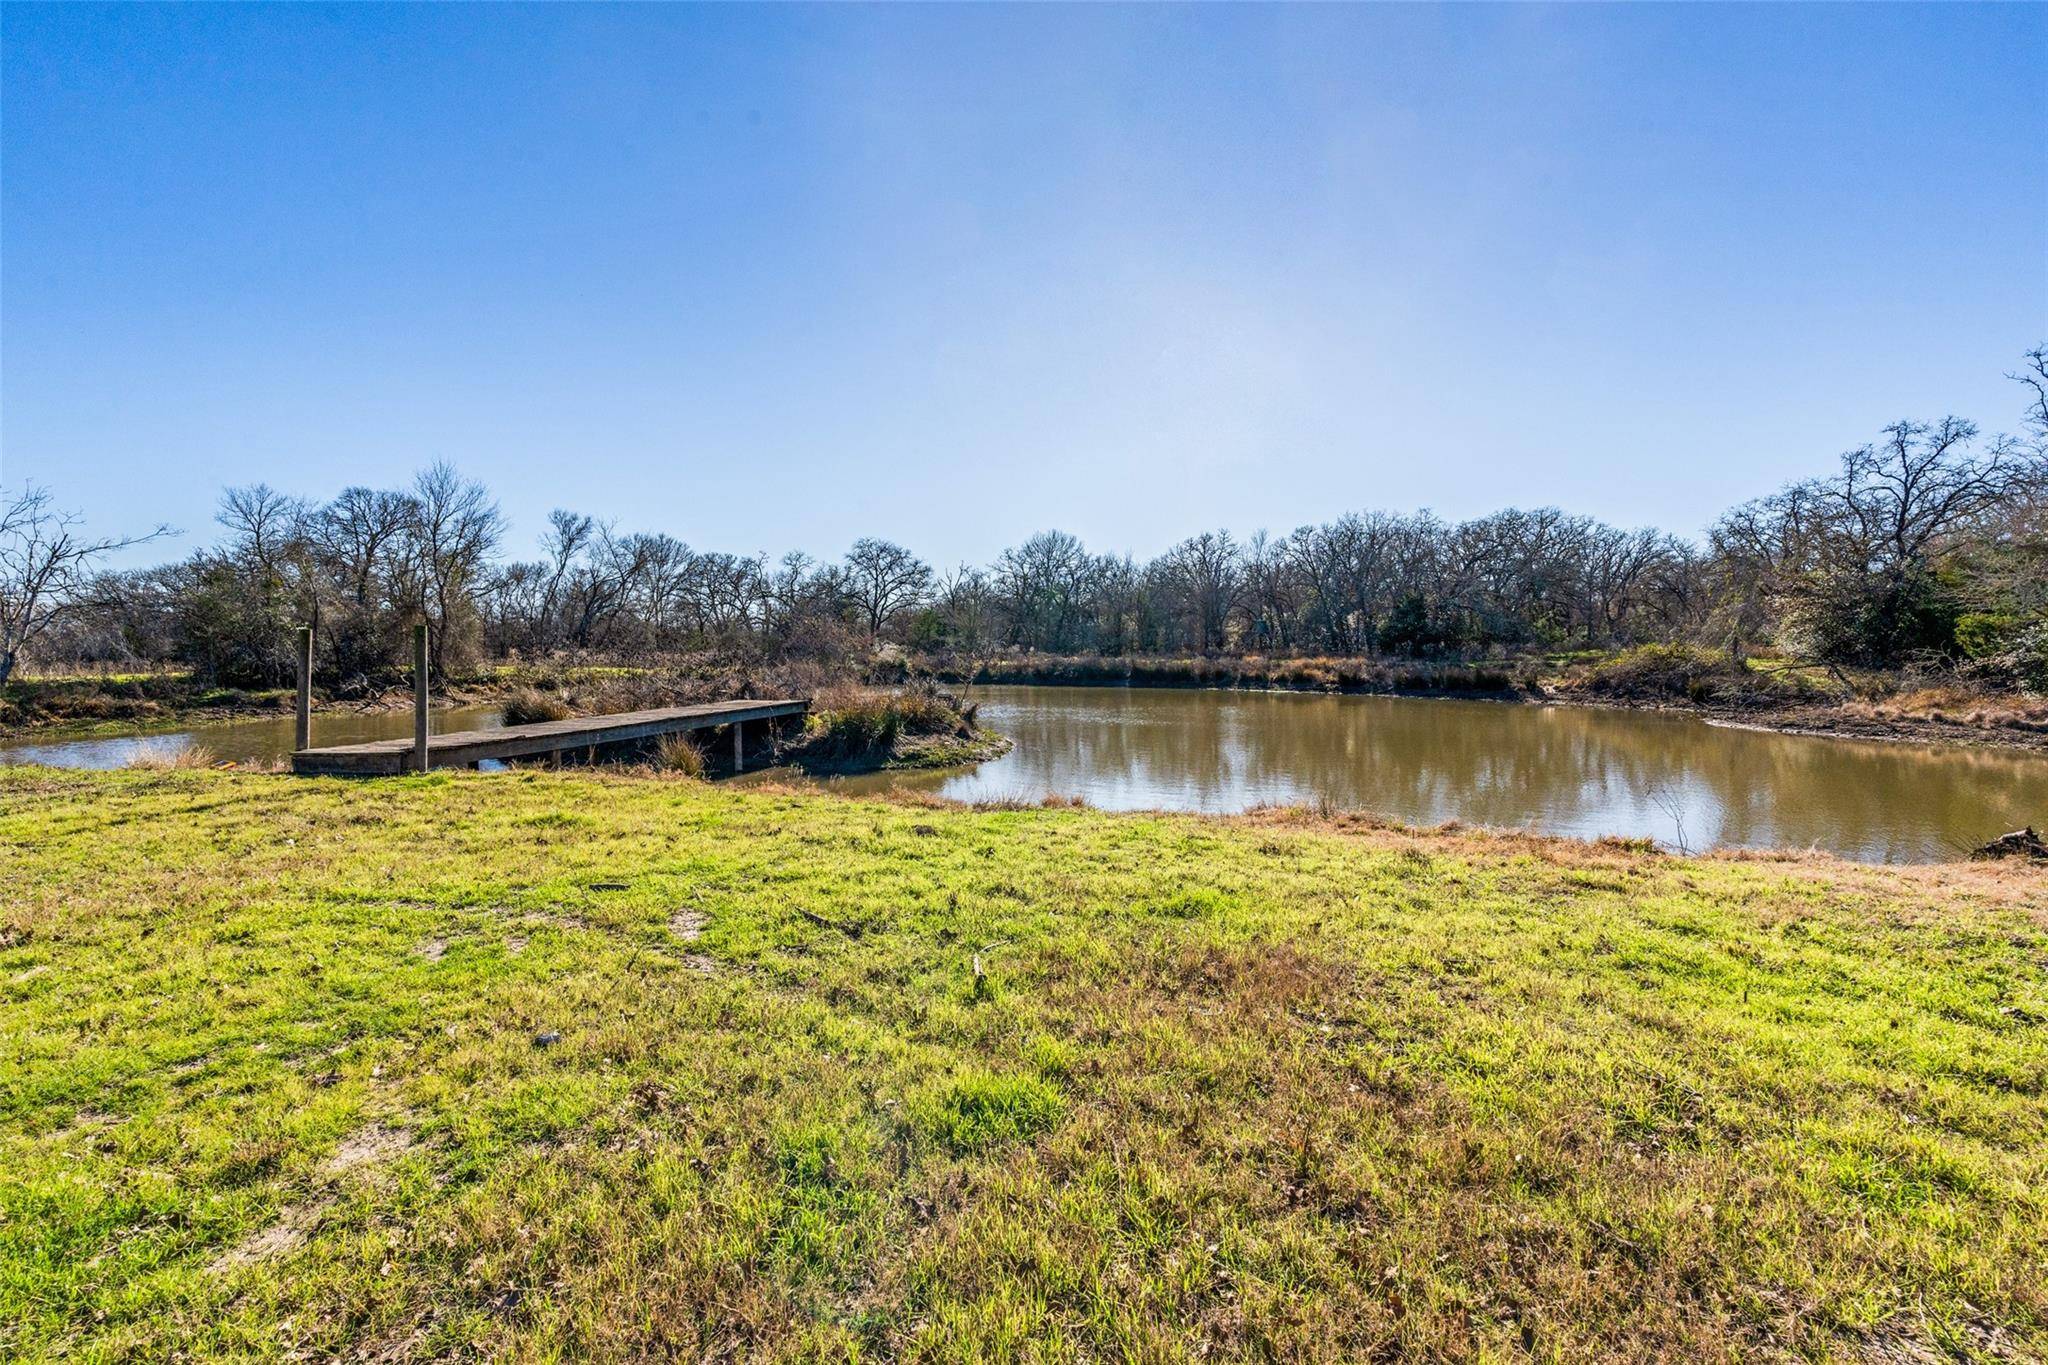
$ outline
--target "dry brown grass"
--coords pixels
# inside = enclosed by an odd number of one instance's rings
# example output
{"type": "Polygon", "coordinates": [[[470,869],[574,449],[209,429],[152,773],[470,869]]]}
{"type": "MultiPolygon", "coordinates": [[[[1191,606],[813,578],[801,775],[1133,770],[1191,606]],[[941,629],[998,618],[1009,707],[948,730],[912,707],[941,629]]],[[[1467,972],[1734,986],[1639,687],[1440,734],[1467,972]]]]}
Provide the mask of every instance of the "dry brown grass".
{"type": "Polygon", "coordinates": [[[205,769],[223,766],[211,749],[195,744],[176,747],[153,747],[127,761],[123,766],[131,770],[146,771],[171,771],[205,769]]]}
{"type": "Polygon", "coordinates": [[[1533,689],[1542,668],[1541,660],[1446,661],[1304,656],[1233,655],[1174,657],[1030,654],[992,659],[919,659],[906,666],[926,674],[961,681],[1026,684],[1097,684],[1166,687],[1291,690],[1352,693],[1499,694],[1533,689]]]}
{"type": "Polygon", "coordinates": [[[2019,693],[2004,693],[1958,684],[1935,684],[1916,687],[1879,700],[1849,702],[1842,708],[1848,714],[1881,721],[1911,720],[1972,727],[1999,727],[2026,730],[2048,730],[2048,700],[2019,693]]]}
{"type": "Polygon", "coordinates": [[[528,687],[516,690],[507,697],[504,708],[504,722],[509,725],[520,725],[565,720],[577,713],[565,699],[528,687]]]}

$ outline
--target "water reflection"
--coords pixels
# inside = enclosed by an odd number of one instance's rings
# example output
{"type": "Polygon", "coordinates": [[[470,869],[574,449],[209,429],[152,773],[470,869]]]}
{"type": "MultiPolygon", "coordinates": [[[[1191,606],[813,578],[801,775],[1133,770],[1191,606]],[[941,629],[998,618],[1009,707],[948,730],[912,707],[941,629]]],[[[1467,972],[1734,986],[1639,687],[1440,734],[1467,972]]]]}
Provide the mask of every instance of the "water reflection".
{"type": "MultiPolygon", "coordinates": [[[[1078,795],[1095,807],[1237,811],[1262,803],[1325,802],[1423,824],[1450,820],[1578,835],[1623,834],[1689,846],[1816,847],[1875,862],[1946,859],[2019,824],[2048,824],[2048,759],[2031,755],[1809,738],[1715,727],[1685,716],[1464,701],[1137,689],[996,687],[977,689],[986,723],[1016,740],[1010,755],[968,770],[841,779],[836,785],[855,792],[905,786],[964,800],[1078,795]]],[[[221,759],[262,764],[289,753],[293,722],[282,715],[195,728],[179,734],[0,743],[0,760],[114,768],[146,753],[199,744],[221,759]]],[[[343,743],[408,735],[411,714],[396,712],[317,716],[316,742],[343,743]]],[[[437,710],[436,731],[496,727],[496,707],[437,710]]]]}
{"type": "MultiPolygon", "coordinates": [[[[197,746],[221,760],[244,764],[266,764],[288,756],[293,746],[294,718],[287,714],[227,720],[174,733],[66,739],[23,739],[0,741],[0,762],[35,763],[84,768],[117,768],[149,756],[167,757],[197,746]]],[[[388,711],[320,713],[314,719],[315,744],[347,744],[410,736],[414,722],[410,709],[388,711]]],[[[501,728],[502,710],[495,706],[437,708],[431,717],[436,733],[501,728]]]]}
{"type": "Polygon", "coordinates": [[[1952,857],[1998,832],[2048,817],[2048,759],[2016,754],[1810,738],[1715,727],[1685,716],[1464,701],[1104,688],[981,688],[984,721],[1017,741],[1012,754],[966,772],[877,776],[843,781],[853,791],[907,785],[961,800],[1077,794],[1096,807],[1238,811],[1262,803],[1325,801],[1424,824],[1450,820],[1588,836],[1613,832],[1691,846],[1818,847],[1873,861],[1924,861],[1952,857]]]}

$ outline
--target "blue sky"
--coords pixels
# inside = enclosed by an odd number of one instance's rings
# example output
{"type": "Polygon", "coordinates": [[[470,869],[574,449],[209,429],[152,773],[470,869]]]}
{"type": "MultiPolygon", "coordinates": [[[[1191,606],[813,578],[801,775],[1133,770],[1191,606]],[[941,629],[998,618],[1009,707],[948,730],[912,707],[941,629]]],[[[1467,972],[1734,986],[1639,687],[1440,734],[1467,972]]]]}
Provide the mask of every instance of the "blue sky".
{"type": "Polygon", "coordinates": [[[1048,525],[1141,557],[1203,527],[1284,530],[1354,508],[1430,506],[1451,517],[1542,503],[1695,532],[1721,507],[1813,472],[1893,418],[1959,412],[1993,428],[2016,425],[2021,402],[2001,374],[2048,334],[2048,6],[1583,7],[100,7],[5,5],[0,20],[0,480],[45,482],[107,532],[167,520],[203,539],[220,486],[259,480],[321,497],[448,458],[496,490],[523,554],[556,504],[719,549],[837,553],[862,533],[898,538],[940,564],[980,560],[1048,525]]]}

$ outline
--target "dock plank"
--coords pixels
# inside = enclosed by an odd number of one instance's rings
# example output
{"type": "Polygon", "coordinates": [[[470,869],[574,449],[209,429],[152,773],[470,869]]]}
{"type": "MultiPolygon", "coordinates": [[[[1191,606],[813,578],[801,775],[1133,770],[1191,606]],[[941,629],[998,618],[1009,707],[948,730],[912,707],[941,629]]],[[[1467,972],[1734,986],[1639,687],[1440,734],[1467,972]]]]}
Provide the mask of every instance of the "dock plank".
{"type": "MultiPolygon", "coordinates": [[[[698,729],[805,714],[809,703],[795,699],[750,699],[637,711],[431,736],[431,762],[434,767],[470,765],[480,761],[547,755],[599,745],[628,742],[698,729]]],[[[300,749],[291,754],[293,771],[303,775],[388,775],[406,771],[416,742],[409,737],[361,743],[300,749]]]]}

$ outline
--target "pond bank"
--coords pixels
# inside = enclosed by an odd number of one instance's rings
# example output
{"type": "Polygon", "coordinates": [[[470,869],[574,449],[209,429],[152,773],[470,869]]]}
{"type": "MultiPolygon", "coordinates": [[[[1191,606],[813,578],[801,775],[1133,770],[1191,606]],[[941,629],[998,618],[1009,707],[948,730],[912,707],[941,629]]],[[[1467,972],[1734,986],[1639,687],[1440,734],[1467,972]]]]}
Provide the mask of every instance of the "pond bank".
{"type": "Polygon", "coordinates": [[[1464,663],[1334,659],[1075,657],[969,661],[923,659],[880,666],[878,679],[924,673],[954,685],[1094,686],[1470,699],[1688,714],[1719,724],[1813,737],[1902,742],[2048,753],[2048,701],[1968,690],[1957,685],[1917,688],[1889,687],[1875,676],[1859,680],[1877,700],[1829,696],[1813,669],[1791,674],[1796,684],[1759,672],[1731,681],[1718,661],[1701,670],[1649,674],[1627,669],[1628,654],[1590,664],[1558,665],[1535,659],[1464,663]]]}
{"type": "MultiPolygon", "coordinates": [[[[923,658],[882,661],[869,670],[871,681],[888,686],[921,677],[956,685],[1093,686],[1477,699],[1697,715],[1717,725],[1826,738],[1887,741],[2048,753],[2048,700],[1975,692],[1953,685],[1910,689],[1873,677],[1858,679],[1874,700],[1827,696],[1812,669],[1800,674],[1797,688],[1744,677],[1737,689],[1716,671],[1634,674],[1597,663],[1557,665],[1534,659],[1471,663],[1245,657],[1168,659],[1076,657],[967,661],[923,658]]],[[[15,681],[0,704],[0,735],[46,735],[56,738],[149,733],[291,712],[293,695],[286,689],[247,691],[198,685],[186,674],[146,674],[115,677],[15,681]]],[[[437,707],[471,707],[504,701],[538,681],[573,698],[579,714],[716,699],[736,682],[727,664],[695,673],[687,663],[676,668],[550,665],[503,667],[449,683],[434,697],[437,707]]],[[[332,701],[316,695],[315,722],[409,711],[411,693],[397,688],[358,700],[332,701]]]]}

